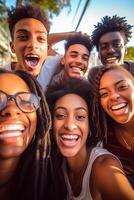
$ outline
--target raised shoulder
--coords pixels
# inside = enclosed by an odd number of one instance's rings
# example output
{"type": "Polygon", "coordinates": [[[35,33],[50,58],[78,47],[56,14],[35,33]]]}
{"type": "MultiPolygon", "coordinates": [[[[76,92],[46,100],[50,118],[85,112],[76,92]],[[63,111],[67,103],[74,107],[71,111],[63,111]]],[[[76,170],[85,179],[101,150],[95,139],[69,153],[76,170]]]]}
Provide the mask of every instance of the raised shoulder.
{"type": "Polygon", "coordinates": [[[102,155],[97,158],[94,163],[92,169],[90,182],[91,192],[95,200],[102,200],[100,199],[107,200],[117,200],[121,199],[126,200],[134,200],[134,192],[126,177],[121,164],[117,158],[111,155],[102,155]],[[99,198],[96,198],[96,196],[99,196],[99,198]]]}

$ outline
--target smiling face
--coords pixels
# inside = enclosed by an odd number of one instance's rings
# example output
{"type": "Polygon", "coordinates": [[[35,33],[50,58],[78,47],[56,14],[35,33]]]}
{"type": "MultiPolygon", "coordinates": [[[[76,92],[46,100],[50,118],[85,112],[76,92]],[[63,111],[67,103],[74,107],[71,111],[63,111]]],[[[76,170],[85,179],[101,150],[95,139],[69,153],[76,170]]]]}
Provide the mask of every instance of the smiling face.
{"type": "Polygon", "coordinates": [[[99,89],[101,104],[105,112],[112,118],[117,122],[121,124],[130,123],[128,122],[134,121],[134,79],[132,82],[132,78],[129,77],[124,71],[118,70],[111,70],[107,72],[105,72],[100,81],[100,89],[99,89]]]}
{"type": "Polygon", "coordinates": [[[123,35],[119,32],[109,32],[107,33],[106,33],[100,38],[99,43],[99,56],[101,61],[103,65],[108,65],[106,66],[113,64],[123,64],[124,57],[126,49],[123,35]]]}
{"type": "Polygon", "coordinates": [[[62,97],[56,102],[54,116],[54,133],[56,140],[57,144],[62,155],[66,157],[72,157],[76,156],[84,150],[85,150],[86,146],[86,141],[88,136],[89,130],[88,112],[88,108],[86,103],[84,99],[79,96],[75,94],[67,94],[62,97]]]}
{"type": "Polygon", "coordinates": [[[64,65],[65,76],[69,78],[79,78],[83,77],[87,70],[88,66],[89,56],[89,52],[87,48],[83,45],[79,44],[75,44],[70,46],[65,54],[65,55],[62,60],[62,64],[64,65]]]}
{"type": "MultiPolygon", "coordinates": [[[[9,99],[11,100],[8,100],[7,107],[0,111],[0,158],[10,158],[19,157],[26,148],[32,139],[32,138],[35,133],[37,121],[37,116],[36,111],[35,111],[31,113],[25,113],[20,110],[13,99],[9,99]]],[[[5,74],[0,74],[0,90],[6,93],[6,94],[13,95],[19,92],[29,92],[29,89],[26,83],[19,77],[13,74],[3,73],[5,74]]]]}
{"type": "Polygon", "coordinates": [[[47,56],[47,47],[48,49],[47,42],[47,31],[45,27],[40,21],[33,18],[26,18],[18,21],[15,25],[14,31],[13,34],[13,40],[10,45],[11,47],[12,52],[16,54],[18,60],[18,64],[19,64],[18,68],[28,72],[29,73],[35,76],[37,76],[39,73],[41,69],[42,65],[45,60],[47,56]]]}

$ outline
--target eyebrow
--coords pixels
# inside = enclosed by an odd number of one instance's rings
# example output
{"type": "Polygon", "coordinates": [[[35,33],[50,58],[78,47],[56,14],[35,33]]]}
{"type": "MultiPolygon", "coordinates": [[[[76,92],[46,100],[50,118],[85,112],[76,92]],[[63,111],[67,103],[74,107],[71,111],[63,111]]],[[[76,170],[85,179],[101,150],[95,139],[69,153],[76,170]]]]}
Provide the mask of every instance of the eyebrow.
{"type": "Polygon", "coordinates": [[[112,39],[114,40],[104,42],[100,42],[100,45],[107,44],[115,42],[120,42],[122,40],[118,39],[112,39]]]}
{"type": "MultiPolygon", "coordinates": [[[[115,83],[115,85],[117,85],[122,82],[125,82],[127,80],[121,80],[115,83]]],[[[104,89],[108,89],[105,87],[103,88],[99,88],[99,91],[104,89]]]]}
{"type": "MultiPolygon", "coordinates": [[[[62,106],[57,106],[59,107],[56,107],[54,111],[56,111],[57,109],[61,109],[66,110],[68,109],[62,106]]],[[[87,113],[88,111],[86,108],[82,107],[78,107],[74,109],[77,110],[81,110],[81,109],[86,111],[87,113]]]]}
{"type": "MultiPolygon", "coordinates": [[[[24,29],[20,29],[16,31],[16,33],[23,32],[30,32],[28,30],[24,29]]],[[[40,33],[47,34],[47,32],[43,31],[38,31],[40,30],[36,31],[36,33],[40,33]]]]}
{"type": "MultiPolygon", "coordinates": [[[[78,53],[80,52],[76,51],[72,50],[74,51],[70,51],[70,55],[71,53],[80,54],[78,53]]],[[[89,55],[85,53],[83,54],[82,55],[89,57],[89,55]]]]}

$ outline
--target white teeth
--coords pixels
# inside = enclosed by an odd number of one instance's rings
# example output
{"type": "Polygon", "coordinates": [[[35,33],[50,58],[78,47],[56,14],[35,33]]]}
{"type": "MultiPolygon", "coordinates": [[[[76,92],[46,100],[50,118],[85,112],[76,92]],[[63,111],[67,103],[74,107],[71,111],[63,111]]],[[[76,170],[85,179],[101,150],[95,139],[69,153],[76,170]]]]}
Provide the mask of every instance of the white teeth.
{"type": "Polygon", "coordinates": [[[75,140],[79,138],[79,136],[77,135],[71,135],[67,134],[69,135],[62,135],[62,138],[65,139],[75,140]]]}
{"type": "Polygon", "coordinates": [[[28,55],[25,57],[29,58],[33,57],[34,58],[38,58],[38,55],[36,55],[30,54],[32,55],[28,55]]]}
{"type": "Polygon", "coordinates": [[[111,61],[116,60],[116,57],[110,57],[112,58],[107,58],[107,61],[111,61]]]}
{"type": "Polygon", "coordinates": [[[9,138],[10,137],[14,137],[21,136],[23,134],[21,132],[17,131],[16,132],[10,133],[8,133],[0,134],[0,139],[9,138]]]}
{"type": "Polygon", "coordinates": [[[23,131],[24,130],[24,126],[21,124],[14,124],[10,125],[12,124],[8,125],[5,124],[5,125],[0,126],[0,132],[7,131],[17,131],[15,130],[23,131]]]}
{"type": "Polygon", "coordinates": [[[113,110],[117,110],[125,107],[126,105],[126,103],[120,103],[122,104],[115,105],[110,108],[113,110]]]}
{"type": "Polygon", "coordinates": [[[83,71],[84,70],[78,67],[72,67],[72,69],[79,72],[79,71],[83,71]]]}

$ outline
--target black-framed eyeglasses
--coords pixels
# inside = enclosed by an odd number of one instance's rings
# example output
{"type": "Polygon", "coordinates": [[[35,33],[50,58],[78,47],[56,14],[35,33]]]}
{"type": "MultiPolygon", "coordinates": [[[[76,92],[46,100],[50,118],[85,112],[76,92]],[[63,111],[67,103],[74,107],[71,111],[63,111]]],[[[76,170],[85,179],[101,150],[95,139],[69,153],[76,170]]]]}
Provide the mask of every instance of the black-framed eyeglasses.
{"type": "Polygon", "coordinates": [[[40,104],[40,97],[32,93],[26,92],[21,92],[17,93],[14,95],[9,95],[2,91],[0,91],[0,111],[1,111],[5,108],[6,108],[8,101],[9,100],[14,99],[16,104],[20,110],[26,113],[30,113],[35,111],[39,108],[40,104]]]}

